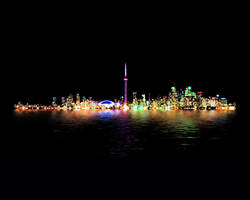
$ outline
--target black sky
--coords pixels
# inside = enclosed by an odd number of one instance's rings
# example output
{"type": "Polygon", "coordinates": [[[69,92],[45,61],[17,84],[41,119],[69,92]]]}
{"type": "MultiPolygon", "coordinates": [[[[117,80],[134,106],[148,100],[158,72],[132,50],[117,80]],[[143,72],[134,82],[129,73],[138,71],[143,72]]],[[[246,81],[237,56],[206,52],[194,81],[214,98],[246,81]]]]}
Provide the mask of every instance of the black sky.
{"type": "Polygon", "coordinates": [[[233,17],[217,16],[204,16],[180,17],[174,16],[170,18],[162,13],[158,16],[145,13],[141,14],[125,16],[110,13],[88,14],[77,13],[72,15],[52,13],[19,12],[18,14],[6,17],[7,30],[5,39],[6,45],[4,56],[7,60],[5,67],[12,84],[8,86],[8,91],[11,91],[13,103],[19,100],[35,103],[48,103],[53,96],[61,97],[73,93],[80,92],[81,96],[91,96],[97,99],[119,98],[123,93],[123,74],[124,62],[128,63],[128,76],[129,98],[133,91],[155,95],[166,95],[174,82],[179,89],[191,84],[195,90],[201,90],[210,95],[221,94],[237,100],[237,89],[240,85],[237,79],[242,66],[240,61],[243,56],[240,50],[241,38],[239,37],[240,25],[233,17]]]}

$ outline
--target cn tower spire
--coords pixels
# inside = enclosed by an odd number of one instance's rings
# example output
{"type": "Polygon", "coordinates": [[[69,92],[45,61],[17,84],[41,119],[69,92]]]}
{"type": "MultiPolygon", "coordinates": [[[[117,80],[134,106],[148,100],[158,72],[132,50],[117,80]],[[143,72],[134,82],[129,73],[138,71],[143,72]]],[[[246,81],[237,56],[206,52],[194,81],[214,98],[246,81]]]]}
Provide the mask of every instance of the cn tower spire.
{"type": "Polygon", "coordinates": [[[124,84],[124,105],[128,104],[127,103],[127,79],[128,81],[127,74],[127,65],[125,62],[125,69],[124,84]]]}
{"type": "Polygon", "coordinates": [[[125,77],[127,77],[127,66],[125,62],[125,77]]]}

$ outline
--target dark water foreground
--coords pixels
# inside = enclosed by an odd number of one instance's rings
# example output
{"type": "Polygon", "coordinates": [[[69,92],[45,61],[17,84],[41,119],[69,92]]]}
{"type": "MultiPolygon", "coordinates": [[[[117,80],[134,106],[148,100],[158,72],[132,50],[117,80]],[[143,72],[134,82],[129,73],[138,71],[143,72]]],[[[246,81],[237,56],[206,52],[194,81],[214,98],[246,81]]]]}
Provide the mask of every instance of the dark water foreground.
{"type": "Polygon", "coordinates": [[[211,159],[229,159],[248,158],[246,140],[241,133],[239,125],[240,121],[239,116],[237,112],[202,111],[174,111],[164,112],[156,111],[134,112],[112,111],[53,111],[19,112],[14,111],[12,115],[12,120],[7,131],[1,134],[1,158],[8,159],[99,159],[211,159]]]}

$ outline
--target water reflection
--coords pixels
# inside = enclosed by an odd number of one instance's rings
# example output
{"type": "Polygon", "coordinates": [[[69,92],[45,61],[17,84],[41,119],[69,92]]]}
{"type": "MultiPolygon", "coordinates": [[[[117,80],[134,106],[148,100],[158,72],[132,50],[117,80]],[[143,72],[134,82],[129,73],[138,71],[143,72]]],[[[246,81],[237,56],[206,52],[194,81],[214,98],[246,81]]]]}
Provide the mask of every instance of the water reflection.
{"type": "Polygon", "coordinates": [[[126,112],[117,110],[115,111],[62,111],[40,112],[26,112],[16,113],[16,118],[28,120],[31,119],[47,118],[49,126],[58,135],[66,134],[80,136],[83,141],[89,140],[89,137],[95,137],[92,142],[99,139],[103,144],[105,157],[127,157],[136,152],[142,152],[153,146],[157,149],[157,145],[161,145],[165,148],[175,148],[181,150],[185,150],[199,144],[202,140],[218,139],[222,138],[226,131],[227,124],[230,124],[237,112],[205,111],[171,111],[167,112],[151,111],[126,112]]]}

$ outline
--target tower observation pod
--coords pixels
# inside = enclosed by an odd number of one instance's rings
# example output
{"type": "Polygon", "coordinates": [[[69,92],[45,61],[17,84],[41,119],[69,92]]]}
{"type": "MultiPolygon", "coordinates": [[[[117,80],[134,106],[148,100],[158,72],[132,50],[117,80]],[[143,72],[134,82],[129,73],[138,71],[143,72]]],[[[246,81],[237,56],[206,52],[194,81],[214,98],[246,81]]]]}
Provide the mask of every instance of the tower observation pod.
{"type": "Polygon", "coordinates": [[[124,84],[124,105],[127,105],[127,79],[128,81],[127,74],[127,65],[125,62],[125,69],[124,84]]]}

